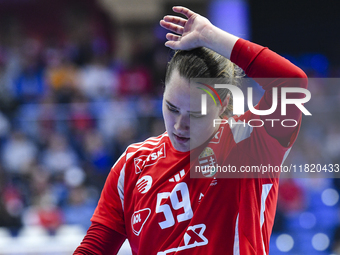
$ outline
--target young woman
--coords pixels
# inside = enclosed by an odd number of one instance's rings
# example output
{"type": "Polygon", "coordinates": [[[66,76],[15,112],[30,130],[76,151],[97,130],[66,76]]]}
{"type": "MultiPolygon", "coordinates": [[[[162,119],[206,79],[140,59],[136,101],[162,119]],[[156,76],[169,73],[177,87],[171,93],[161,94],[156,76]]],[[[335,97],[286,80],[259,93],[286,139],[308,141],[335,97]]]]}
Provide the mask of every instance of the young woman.
{"type": "MultiPolygon", "coordinates": [[[[305,73],[285,59],[268,49],[237,37],[215,27],[205,18],[184,7],[173,7],[175,12],[185,15],[187,19],[174,16],[166,16],[160,22],[161,26],[168,30],[166,46],[178,50],[168,65],[163,102],[163,110],[166,132],[158,137],[152,137],[143,142],[130,145],[113,167],[108,177],[95,212],[91,220],[92,224],[83,241],[74,254],[116,254],[126,238],[129,240],[133,254],[157,255],[172,254],[268,254],[270,237],[274,219],[278,190],[278,178],[272,178],[204,178],[190,178],[190,165],[195,159],[194,155],[199,155],[197,164],[212,158],[221,164],[229,164],[236,167],[266,164],[281,165],[295,140],[300,126],[301,111],[293,105],[287,105],[287,115],[280,116],[280,100],[276,111],[269,116],[258,116],[248,111],[241,116],[225,117],[232,100],[229,90],[217,89],[221,103],[216,105],[210,96],[207,101],[207,114],[201,114],[201,99],[202,91],[215,92],[211,86],[190,81],[194,78],[221,78],[229,84],[236,84],[239,77],[237,65],[250,77],[258,79],[265,92],[256,108],[262,110],[270,109],[272,102],[272,88],[293,87],[306,87],[307,83],[305,73]],[[251,119],[261,120],[265,118],[278,120],[293,119],[299,125],[287,127],[273,125],[273,121],[263,121],[264,125],[260,127],[252,127],[248,125],[213,125],[213,120],[221,118],[238,123],[246,123],[251,119]]],[[[299,98],[297,93],[289,96],[299,98]]]]}

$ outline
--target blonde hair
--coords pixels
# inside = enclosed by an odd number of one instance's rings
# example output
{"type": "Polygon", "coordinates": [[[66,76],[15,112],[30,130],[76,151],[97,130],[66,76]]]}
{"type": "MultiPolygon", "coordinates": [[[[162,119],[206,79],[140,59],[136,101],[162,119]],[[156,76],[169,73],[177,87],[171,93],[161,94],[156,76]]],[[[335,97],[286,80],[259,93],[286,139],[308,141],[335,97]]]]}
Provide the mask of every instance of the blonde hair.
{"type": "MultiPolygon", "coordinates": [[[[213,51],[207,48],[201,47],[189,51],[177,50],[168,64],[165,79],[165,85],[169,82],[171,75],[176,68],[181,76],[188,79],[197,78],[215,78],[220,79],[218,83],[231,84],[239,87],[241,79],[244,75],[242,69],[233,63],[228,59],[213,51]]],[[[224,115],[230,115],[232,112],[232,95],[228,89],[215,89],[222,101],[230,94],[230,100],[224,115]]],[[[216,80],[214,80],[215,84],[216,80]]]]}

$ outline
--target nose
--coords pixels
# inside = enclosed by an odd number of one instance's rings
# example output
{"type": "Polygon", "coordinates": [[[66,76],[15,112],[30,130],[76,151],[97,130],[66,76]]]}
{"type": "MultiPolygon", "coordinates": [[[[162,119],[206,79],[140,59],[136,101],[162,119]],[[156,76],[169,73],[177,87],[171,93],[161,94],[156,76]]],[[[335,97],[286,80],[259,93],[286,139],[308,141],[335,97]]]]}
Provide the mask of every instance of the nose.
{"type": "Polygon", "coordinates": [[[183,115],[179,115],[176,120],[174,127],[176,131],[181,131],[179,132],[188,131],[190,128],[190,119],[189,115],[187,116],[183,115]]]}

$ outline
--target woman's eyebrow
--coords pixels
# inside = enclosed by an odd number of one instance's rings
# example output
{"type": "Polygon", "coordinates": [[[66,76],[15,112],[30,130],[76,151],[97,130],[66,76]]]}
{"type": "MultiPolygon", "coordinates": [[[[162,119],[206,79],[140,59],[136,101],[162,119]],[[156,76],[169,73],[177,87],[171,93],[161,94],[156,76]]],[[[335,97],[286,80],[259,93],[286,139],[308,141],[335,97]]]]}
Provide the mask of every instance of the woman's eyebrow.
{"type": "Polygon", "coordinates": [[[174,105],[167,100],[165,100],[168,105],[174,108],[179,109],[180,109],[180,108],[174,105]]]}

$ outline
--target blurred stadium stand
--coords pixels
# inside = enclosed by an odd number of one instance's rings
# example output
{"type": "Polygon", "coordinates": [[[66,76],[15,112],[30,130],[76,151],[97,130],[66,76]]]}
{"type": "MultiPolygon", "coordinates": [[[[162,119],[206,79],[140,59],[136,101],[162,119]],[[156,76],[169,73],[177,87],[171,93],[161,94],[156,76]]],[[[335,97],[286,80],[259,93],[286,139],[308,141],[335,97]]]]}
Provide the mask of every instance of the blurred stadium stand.
{"type": "MultiPolygon", "coordinates": [[[[164,128],[161,112],[161,101],[165,68],[171,54],[164,46],[165,32],[158,25],[159,19],[170,12],[172,1],[150,0],[139,1],[135,0],[0,0],[0,255],[11,254],[70,254],[79,244],[85,234],[105,180],[111,166],[129,144],[163,132],[164,128]]],[[[262,3],[258,7],[254,1],[206,1],[182,0],[181,4],[211,18],[221,26],[227,27],[234,20],[223,16],[222,8],[246,15],[236,23],[240,26],[240,36],[255,38],[258,43],[268,45],[302,68],[309,75],[312,100],[306,106],[313,114],[312,118],[304,117],[301,132],[285,164],[339,164],[340,150],[339,112],[340,106],[340,87],[336,78],[340,73],[336,56],[340,59],[338,50],[331,54],[321,46],[318,52],[311,46],[304,52],[304,44],[294,37],[298,32],[298,25],[290,36],[298,48],[291,43],[285,44],[288,31],[284,30],[285,41],[277,35],[262,33],[277,21],[263,22],[269,9],[274,13],[282,5],[282,1],[276,1],[277,6],[268,0],[261,14],[262,3]]],[[[337,176],[320,174],[319,178],[282,178],[276,219],[272,237],[270,254],[340,254],[339,200],[340,182],[332,178],[337,176]]],[[[303,17],[310,13],[306,1],[300,1],[299,6],[304,10],[303,17]]],[[[119,254],[132,254],[126,242],[119,254]]],[[[284,22],[276,27],[285,28],[284,22]]]]}

